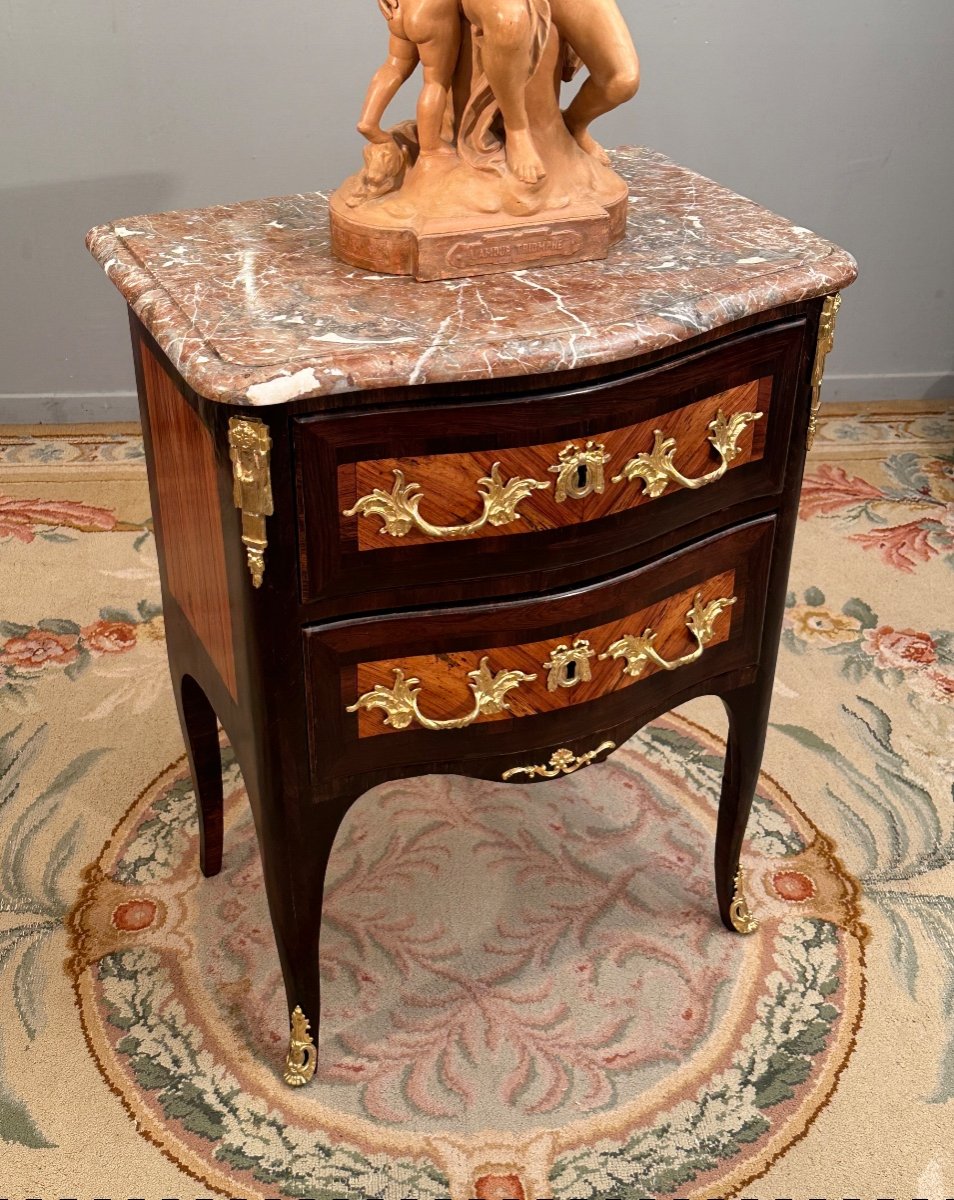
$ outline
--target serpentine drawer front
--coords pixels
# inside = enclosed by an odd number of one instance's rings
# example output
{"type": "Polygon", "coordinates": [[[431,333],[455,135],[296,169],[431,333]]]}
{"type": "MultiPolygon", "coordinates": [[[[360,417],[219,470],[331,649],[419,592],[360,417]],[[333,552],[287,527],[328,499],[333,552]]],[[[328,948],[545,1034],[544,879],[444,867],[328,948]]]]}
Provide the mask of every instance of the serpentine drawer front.
{"type": "Polygon", "coordinates": [[[761,631],[763,597],[775,519],[768,518],[710,539],[648,567],[575,591],[488,607],[454,607],[308,628],[304,633],[313,767],[317,776],[356,774],[388,764],[430,761],[440,755],[469,758],[507,752],[499,742],[515,733],[523,751],[605,728],[640,705],[647,679],[666,673],[665,687],[675,694],[700,678],[754,664],[761,631]]]}
{"type": "MultiPolygon", "coordinates": [[[[305,600],[359,589],[367,595],[386,570],[409,588],[432,583],[431,596],[456,580],[496,576],[590,561],[730,507],[741,498],[773,494],[780,486],[805,323],[798,321],[738,338],[631,377],[527,402],[488,402],[299,420],[296,428],[302,525],[301,572],[305,600]]],[[[590,564],[580,577],[598,570],[590,564]]]]}

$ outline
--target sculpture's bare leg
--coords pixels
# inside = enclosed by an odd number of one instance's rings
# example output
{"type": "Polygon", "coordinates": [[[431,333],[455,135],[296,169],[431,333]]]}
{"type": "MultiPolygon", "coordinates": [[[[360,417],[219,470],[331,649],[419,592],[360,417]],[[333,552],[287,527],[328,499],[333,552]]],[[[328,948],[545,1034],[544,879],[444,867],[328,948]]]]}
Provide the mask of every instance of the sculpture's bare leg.
{"type": "Polygon", "coordinates": [[[589,133],[589,126],[595,119],[627,102],[637,93],[640,80],[639,60],[628,28],[615,0],[588,0],[587,4],[574,0],[551,0],[553,19],[560,32],[578,54],[589,71],[589,76],[564,114],[568,129],[583,149],[603,161],[608,161],[603,150],[589,133]]]}
{"type": "MultiPolygon", "coordinates": [[[[423,70],[424,81],[417,107],[418,140],[422,157],[453,150],[443,141],[442,133],[461,43],[460,23],[455,2],[446,18],[429,22],[433,35],[417,43],[423,70]]],[[[406,19],[410,33],[414,26],[406,19]]]]}
{"type": "Polygon", "coordinates": [[[418,62],[418,50],[411,42],[392,34],[390,38],[388,58],[375,74],[369,87],[358,125],[358,131],[370,142],[380,144],[388,142],[390,137],[381,127],[381,122],[388,107],[400,88],[414,72],[418,62]]]}
{"type": "Polygon", "coordinates": [[[477,30],[484,69],[501,111],[506,133],[506,152],[509,169],[525,183],[534,184],[545,177],[546,171],[530,132],[526,101],[526,89],[531,76],[533,33],[531,12],[524,0],[464,0],[464,13],[477,30]]]}

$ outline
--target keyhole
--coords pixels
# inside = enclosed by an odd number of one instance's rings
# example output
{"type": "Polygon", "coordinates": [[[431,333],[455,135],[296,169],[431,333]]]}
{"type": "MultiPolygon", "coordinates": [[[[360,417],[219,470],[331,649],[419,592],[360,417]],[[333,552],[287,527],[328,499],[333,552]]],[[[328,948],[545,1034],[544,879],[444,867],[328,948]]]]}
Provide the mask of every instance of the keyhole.
{"type": "Polygon", "coordinates": [[[575,681],[577,672],[577,664],[575,661],[566,662],[564,669],[564,677],[567,683],[575,681]]]}
{"type": "Polygon", "coordinates": [[[577,467],[576,474],[576,487],[581,491],[586,488],[588,481],[588,468],[586,464],[582,464],[577,467]]]}

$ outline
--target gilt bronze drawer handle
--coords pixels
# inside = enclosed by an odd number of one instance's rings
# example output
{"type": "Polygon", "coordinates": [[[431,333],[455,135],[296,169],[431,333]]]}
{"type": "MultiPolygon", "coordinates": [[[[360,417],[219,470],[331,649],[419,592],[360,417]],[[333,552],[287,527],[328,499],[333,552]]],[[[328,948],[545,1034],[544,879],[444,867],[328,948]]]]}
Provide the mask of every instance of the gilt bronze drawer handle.
{"type": "MultiPolygon", "coordinates": [[[[480,516],[469,522],[451,525],[435,525],[419,513],[424,497],[419,483],[408,482],[402,469],[393,469],[394,483],[390,493],[379,487],[358,499],[354,506],[342,512],[345,517],[380,517],[383,533],[398,539],[415,530],[437,540],[469,537],[488,527],[502,527],[523,519],[517,506],[535,491],[550,488],[550,482],[518,477],[503,480],[501,462],[494,462],[489,475],[478,480],[477,489],[484,508],[480,516]]],[[[656,429],[653,451],[634,457],[611,482],[616,483],[642,480],[647,494],[652,498],[662,496],[672,482],[689,489],[698,489],[719,480],[740,454],[739,441],[746,427],[764,416],[759,412],[740,412],[727,417],[721,409],[709,427],[709,441],[721,459],[720,465],[706,475],[693,479],[682,474],[674,464],[677,442],[656,429]]],[[[605,466],[612,456],[601,442],[587,441],[582,447],[573,442],[566,445],[548,471],[556,476],[555,499],[558,504],[605,492],[605,466]]]]}
{"type": "Polygon", "coordinates": [[[508,781],[520,775],[549,779],[562,775],[569,775],[589,764],[602,754],[616,749],[616,742],[605,741],[591,752],[578,756],[565,747],[554,752],[547,765],[536,765],[511,768],[503,773],[502,780],[508,781]]]}
{"type": "Polygon", "coordinates": [[[705,647],[712,639],[716,621],[723,611],[736,603],[736,597],[720,598],[703,605],[701,593],[696,593],[693,605],[686,616],[686,626],[697,642],[696,649],[678,659],[671,661],[664,659],[654,647],[657,635],[651,628],[647,628],[642,635],[627,634],[615,641],[606,652],[600,655],[600,661],[612,658],[626,660],[624,674],[637,679],[642,673],[648,661],[668,671],[672,671],[696,661],[701,657],[705,647]]]}
{"type": "Polygon", "coordinates": [[[434,525],[421,516],[419,510],[423,497],[418,483],[407,483],[403,471],[394,469],[395,484],[390,493],[378,488],[358,500],[353,508],[343,511],[344,516],[379,516],[383,522],[382,532],[396,538],[404,537],[413,529],[435,538],[450,539],[470,536],[487,526],[500,527],[522,519],[516,507],[534,491],[549,488],[551,483],[514,477],[505,482],[501,477],[501,463],[493,463],[490,474],[478,480],[478,490],[483,502],[483,511],[480,517],[466,524],[444,526],[434,525]]]}
{"type": "Polygon", "coordinates": [[[415,720],[427,730],[449,730],[466,728],[485,715],[495,715],[510,710],[506,697],[508,692],[518,687],[522,682],[536,680],[536,674],[527,674],[519,670],[508,670],[492,673],[486,655],[481,660],[478,668],[468,673],[475,706],[464,717],[441,720],[429,718],[421,712],[417,702],[420,691],[420,680],[414,677],[407,679],[401,669],[393,667],[394,683],[390,689],[378,683],[373,690],[364,694],[345,711],[352,713],[362,709],[380,708],[385,712],[384,723],[398,730],[407,729],[415,720]]]}
{"type": "MultiPolygon", "coordinates": [[[[439,719],[427,716],[419,707],[420,679],[406,676],[402,668],[392,667],[394,682],[389,688],[380,682],[345,709],[349,713],[378,708],[384,712],[384,724],[398,730],[408,729],[415,722],[425,729],[436,731],[467,728],[484,715],[497,715],[510,710],[507,694],[525,682],[534,682],[538,676],[515,669],[493,672],[485,655],[476,669],[467,673],[474,699],[473,707],[466,715],[457,718],[439,719]]],[[[658,635],[649,627],[640,635],[627,634],[616,640],[598,659],[625,659],[624,674],[638,679],[648,661],[670,671],[696,661],[714,635],[714,626],[721,613],[736,602],[736,597],[719,598],[704,605],[701,592],[697,592],[686,618],[686,626],[697,642],[695,650],[673,661],[663,659],[653,645],[658,635]]],[[[591,679],[590,660],[596,655],[588,639],[577,638],[573,645],[561,644],[554,649],[544,666],[548,671],[548,691],[571,687],[591,679]]]]}
{"type": "Polygon", "coordinates": [[[661,430],[654,430],[655,443],[652,452],[642,453],[625,465],[619,475],[613,477],[613,483],[642,479],[646,494],[653,498],[661,497],[671,483],[677,483],[685,488],[696,490],[715,482],[724,476],[729,466],[740,455],[739,440],[746,427],[764,416],[762,412],[740,412],[727,418],[721,408],[709,426],[710,434],[708,439],[721,459],[720,465],[708,474],[695,478],[689,478],[680,472],[673,462],[677,447],[676,439],[665,435],[661,430]]]}

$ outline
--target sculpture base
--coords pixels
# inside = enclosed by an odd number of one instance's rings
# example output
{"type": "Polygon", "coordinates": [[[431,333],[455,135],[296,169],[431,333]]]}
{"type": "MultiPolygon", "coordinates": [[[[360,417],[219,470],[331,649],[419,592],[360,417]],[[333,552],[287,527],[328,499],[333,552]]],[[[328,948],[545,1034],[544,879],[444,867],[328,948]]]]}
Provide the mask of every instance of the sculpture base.
{"type": "Polygon", "coordinates": [[[498,213],[475,219],[474,215],[457,221],[435,220],[393,228],[366,221],[346,206],[338,192],[332,197],[330,209],[333,254],[353,266],[382,273],[411,276],[420,281],[447,280],[536,267],[558,265],[605,258],[610,248],[625,236],[629,193],[624,188],[619,198],[604,206],[594,202],[541,212],[523,218],[498,213]]]}

